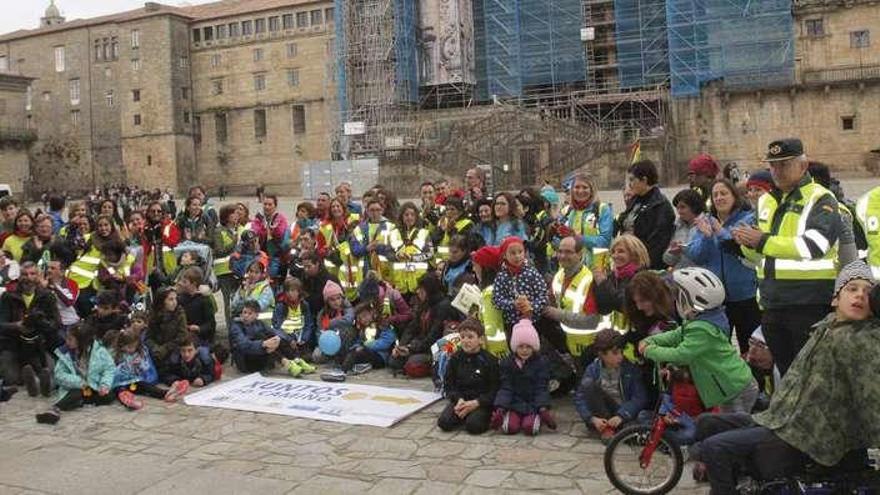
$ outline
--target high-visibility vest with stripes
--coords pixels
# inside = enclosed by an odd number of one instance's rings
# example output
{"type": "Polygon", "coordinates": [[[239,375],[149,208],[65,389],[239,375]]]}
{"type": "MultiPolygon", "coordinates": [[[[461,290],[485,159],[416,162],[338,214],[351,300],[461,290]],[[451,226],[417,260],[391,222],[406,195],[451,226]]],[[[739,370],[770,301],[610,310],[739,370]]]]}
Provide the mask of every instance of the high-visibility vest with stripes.
{"type": "MultiPolygon", "coordinates": [[[[323,239],[327,250],[330,251],[337,249],[338,245],[338,241],[332,222],[326,221],[319,226],[318,233],[323,239]]],[[[325,257],[323,262],[326,269],[332,276],[339,277],[340,266],[336,264],[327,257],[325,257]]]]}
{"type": "MultiPolygon", "coordinates": [[[[435,258],[435,262],[440,263],[438,262],[444,261],[449,258],[449,246],[451,239],[450,233],[445,233],[436,249],[435,258]]],[[[457,233],[461,233],[464,229],[473,224],[471,220],[467,218],[462,218],[455,222],[454,228],[457,233]]]]}
{"type": "MultiPolygon", "coordinates": [[[[253,286],[245,295],[245,300],[250,300],[259,301],[262,293],[267,287],[271,291],[270,283],[269,280],[262,280],[253,286]]],[[[264,322],[270,329],[272,321],[275,305],[275,298],[273,297],[269,300],[271,301],[268,307],[260,311],[257,317],[258,320],[264,322]]]]}
{"type": "Polygon", "coordinates": [[[338,276],[341,285],[346,296],[349,300],[354,300],[357,296],[357,290],[363,280],[364,275],[363,271],[364,267],[364,263],[363,259],[357,257],[352,254],[350,245],[347,241],[340,244],[338,248],[338,252],[341,259],[341,263],[338,276]]]}
{"type": "MultiPolygon", "coordinates": [[[[560,269],[554,277],[551,286],[559,309],[569,313],[583,314],[583,309],[588,297],[593,278],[592,273],[587,266],[582,266],[578,273],[574,276],[563,292],[565,275],[564,269],[560,269]]],[[[562,324],[561,326],[566,336],[566,342],[569,352],[575,356],[579,356],[593,341],[598,329],[576,329],[562,324]]]]}
{"type": "Polygon", "coordinates": [[[862,226],[867,242],[867,251],[859,253],[861,258],[865,258],[872,271],[875,280],[880,281],[880,187],[876,187],[865,194],[858,200],[856,207],[856,217],[862,226]]]}
{"type": "MultiPolygon", "coordinates": [[[[354,235],[359,236],[359,240],[364,247],[373,242],[386,246],[392,246],[392,238],[397,229],[392,223],[383,219],[380,223],[362,223],[357,228],[354,235]]],[[[392,272],[392,267],[389,259],[385,255],[375,253],[368,254],[363,258],[369,262],[370,269],[377,272],[382,280],[390,281],[393,277],[392,272]]]]}
{"type": "MultiPolygon", "coordinates": [[[[135,262],[136,257],[132,254],[126,254],[124,260],[118,265],[114,267],[109,265],[102,258],[96,272],[101,268],[105,268],[110,275],[115,275],[120,274],[127,278],[131,273],[131,269],[135,262]]],[[[93,282],[93,287],[98,291],[105,289],[99,280],[96,276],[93,282]]]]}
{"type": "Polygon", "coordinates": [[[21,262],[23,254],[23,247],[32,237],[22,237],[15,234],[10,234],[3,243],[3,248],[8,251],[9,251],[15,261],[21,262]]]}
{"type": "MultiPolygon", "coordinates": [[[[234,230],[221,226],[219,234],[223,252],[231,252],[234,248],[237,242],[240,232],[244,228],[238,227],[234,230]]],[[[230,266],[230,255],[225,256],[218,257],[213,260],[213,272],[217,277],[233,273],[230,266]]]]}
{"type": "Polygon", "coordinates": [[[838,249],[837,243],[829,245],[828,240],[818,232],[807,229],[806,224],[814,206],[823,197],[833,193],[813,182],[800,186],[801,197],[792,203],[783,211],[778,211],[779,204],[773,194],[765,194],[759,199],[757,215],[759,229],[765,233],[786,239],[774,246],[776,252],[783,252],[785,257],[769,257],[760,253],[756,269],[758,278],[763,281],[768,262],[775,263],[775,280],[835,280],[837,275],[836,265],[838,249]],[[820,258],[814,260],[805,239],[811,239],[825,254],[820,258]],[[776,217],[782,215],[781,219],[776,217]]]}
{"type": "Polygon", "coordinates": [[[297,339],[299,339],[304,325],[304,320],[300,303],[293,307],[288,307],[287,315],[281,324],[281,330],[288,335],[296,335],[297,339]]]}
{"type": "MultiPolygon", "coordinates": [[[[395,286],[401,293],[406,294],[415,292],[417,288],[419,279],[428,271],[430,264],[426,261],[420,262],[400,260],[392,263],[392,280],[395,286]]],[[[398,228],[393,232],[391,243],[398,255],[416,256],[422,254],[426,248],[429,236],[429,231],[423,228],[404,234],[398,228]]]]}
{"type": "Polygon", "coordinates": [[[93,245],[84,253],[69,267],[67,276],[76,283],[79,289],[82,290],[91,286],[97,277],[98,270],[101,261],[99,249],[93,245]]]}
{"type": "Polygon", "coordinates": [[[510,352],[504,327],[503,314],[494,304],[493,299],[494,286],[489,286],[482,291],[482,296],[479,316],[485,330],[486,340],[486,349],[489,353],[494,355],[499,358],[507,356],[510,352]]]}
{"type": "MultiPolygon", "coordinates": [[[[588,208],[582,210],[578,210],[568,206],[561,213],[563,223],[571,229],[575,235],[582,236],[595,236],[600,234],[599,225],[599,220],[606,210],[611,207],[608,204],[599,202],[598,204],[594,202],[590,204],[588,208]]],[[[591,249],[585,249],[583,261],[588,266],[592,266],[593,253],[591,249]]]]}

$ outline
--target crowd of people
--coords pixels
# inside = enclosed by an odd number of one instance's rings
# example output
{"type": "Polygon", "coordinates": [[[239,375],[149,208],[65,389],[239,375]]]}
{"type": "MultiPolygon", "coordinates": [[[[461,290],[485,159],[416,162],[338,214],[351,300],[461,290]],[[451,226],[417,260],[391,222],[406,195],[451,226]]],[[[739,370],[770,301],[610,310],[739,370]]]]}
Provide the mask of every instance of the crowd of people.
{"type": "Polygon", "coordinates": [[[488,194],[482,168],[469,169],[462,189],[444,180],[420,184],[419,201],[400,204],[393,192],[376,185],[355,202],[350,182],[296,205],[294,219],[284,216],[274,195],[262,194],[260,211],[253,214],[244,202],[214,206],[201,186],[191,187],[179,213],[171,196],[116,185],[76,202],[51,193],[34,214],[8,197],[0,199],[0,283],[0,372],[5,400],[22,385],[30,395],[59,395],[36,420],[56,424],[64,410],[116,402],[135,410],[144,407],[143,396],[171,401],[221,378],[227,358],[239,372],[269,372],[274,368],[295,377],[325,368],[322,378],[333,381],[383,367],[410,377],[431,377],[448,402],[437,422],[440,429],[536,435],[544,428],[557,429],[553,403],[571,399],[585,427],[606,441],[625,425],[664,414],[678,443],[689,445],[696,477],[711,480],[712,493],[735,493],[737,477],[753,469],[757,444],[774,448],[758,468],[774,475],[790,473],[808,459],[829,466],[880,442],[878,370],[870,358],[880,331],[876,279],[880,274],[880,187],[853,204],[847,201],[823,164],[809,161],[799,139],[783,139],[769,144],[764,169],[745,174],[702,153],[689,161],[689,187],[669,200],[660,189],[658,170],[650,160],[636,161],[628,169],[622,212],[602,200],[589,176],[575,174],[560,192],[551,186],[488,194]],[[216,315],[221,305],[226,332],[218,332],[216,315]]]}

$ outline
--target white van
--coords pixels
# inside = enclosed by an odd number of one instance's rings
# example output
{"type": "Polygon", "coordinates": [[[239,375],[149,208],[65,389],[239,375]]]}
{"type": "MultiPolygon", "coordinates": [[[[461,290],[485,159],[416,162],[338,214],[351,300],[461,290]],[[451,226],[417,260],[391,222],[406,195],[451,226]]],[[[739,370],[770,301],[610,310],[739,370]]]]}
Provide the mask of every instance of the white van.
{"type": "Polygon", "coordinates": [[[11,196],[12,194],[12,190],[9,184],[0,184],[0,197],[11,196]]]}

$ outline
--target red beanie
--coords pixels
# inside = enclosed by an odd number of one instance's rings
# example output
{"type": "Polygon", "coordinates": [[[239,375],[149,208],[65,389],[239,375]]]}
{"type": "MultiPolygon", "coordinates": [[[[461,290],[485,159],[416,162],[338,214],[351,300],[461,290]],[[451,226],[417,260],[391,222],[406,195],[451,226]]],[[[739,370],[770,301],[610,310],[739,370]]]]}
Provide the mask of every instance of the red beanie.
{"type": "Polygon", "coordinates": [[[520,244],[524,245],[524,241],[518,237],[510,236],[504,239],[501,244],[499,249],[500,255],[503,258],[510,246],[516,244],[520,244]]]}
{"type": "Polygon", "coordinates": [[[496,268],[500,265],[501,259],[501,252],[498,247],[490,246],[485,246],[472,253],[471,257],[473,262],[474,263],[484,268],[496,268]]]}
{"type": "Polygon", "coordinates": [[[712,156],[705,154],[700,154],[690,160],[688,167],[688,172],[703,176],[716,177],[719,172],[719,166],[712,156]]]}

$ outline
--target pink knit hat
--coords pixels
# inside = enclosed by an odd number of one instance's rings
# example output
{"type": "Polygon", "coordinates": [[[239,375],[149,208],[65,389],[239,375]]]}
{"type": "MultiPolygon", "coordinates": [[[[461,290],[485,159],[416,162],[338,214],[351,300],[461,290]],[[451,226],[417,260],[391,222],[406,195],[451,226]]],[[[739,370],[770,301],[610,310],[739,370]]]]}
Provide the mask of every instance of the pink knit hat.
{"type": "Polygon", "coordinates": [[[331,280],[328,280],[325,285],[322,292],[323,299],[326,301],[331,297],[335,295],[343,295],[343,291],[339,284],[336,283],[331,280]]]}
{"type": "Polygon", "coordinates": [[[540,350],[540,340],[537,332],[531,320],[526,319],[522,319],[513,326],[510,341],[510,349],[515,352],[517,348],[520,344],[526,344],[536,351],[540,350]]]}

